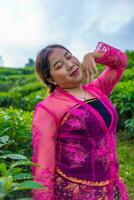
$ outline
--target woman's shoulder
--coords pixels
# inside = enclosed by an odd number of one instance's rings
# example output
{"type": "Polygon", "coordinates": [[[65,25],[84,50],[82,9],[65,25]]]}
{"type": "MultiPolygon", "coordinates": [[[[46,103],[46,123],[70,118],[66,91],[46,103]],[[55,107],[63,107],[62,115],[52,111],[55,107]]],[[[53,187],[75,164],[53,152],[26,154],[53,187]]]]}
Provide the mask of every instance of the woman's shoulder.
{"type": "Polygon", "coordinates": [[[57,94],[49,94],[48,96],[43,99],[43,100],[39,102],[35,105],[35,109],[39,107],[45,108],[44,109],[44,110],[49,111],[56,114],[60,108],[60,105],[63,104],[62,98],[61,100],[57,94]]]}
{"type": "Polygon", "coordinates": [[[51,98],[47,97],[45,99],[37,103],[34,108],[34,116],[39,116],[40,119],[43,115],[44,117],[42,118],[47,118],[51,116],[56,122],[56,124],[58,120],[57,117],[54,107],[53,103],[52,102],[51,98]]]}
{"type": "Polygon", "coordinates": [[[52,98],[51,100],[50,96],[47,96],[46,98],[41,101],[37,102],[37,105],[36,103],[35,108],[40,107],[45,107],[49,109],[49,107],[51,107],[52,98]]]}
{"type": "Polygon", "coordinates": [[[47,96],[44,100],[41,101],[36,104],[36,108],[39,107],[43,109],[39,109],[43,111],[41,112],[47,111],[45,112],[49,113],[57,118],[57,121],[60,121],[62,117],[63,117],[65,113],[69,111],[71,107],[72,108],[76,103],[75,102],[69,99],[68,98],[68,97],[63,95],[60,93],[53,93],[51,96],[51,94],[47,96]]]}

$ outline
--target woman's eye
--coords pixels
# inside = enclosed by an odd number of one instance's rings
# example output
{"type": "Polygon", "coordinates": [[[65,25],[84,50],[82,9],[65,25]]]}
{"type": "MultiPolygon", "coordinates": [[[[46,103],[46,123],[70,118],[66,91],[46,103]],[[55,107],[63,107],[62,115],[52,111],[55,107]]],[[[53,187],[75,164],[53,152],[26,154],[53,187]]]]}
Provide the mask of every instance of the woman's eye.
{"type": "Polygon", "coordinates": [[[62,67],[62,64],[60,63],[56,65],[56,69],[58,69],[62,67]]]}
{"type": "Polygon", "coordinates": [[[72,58],[71,57],[71,54],[67,54],[66,57],[68,59],[72,58]]]}

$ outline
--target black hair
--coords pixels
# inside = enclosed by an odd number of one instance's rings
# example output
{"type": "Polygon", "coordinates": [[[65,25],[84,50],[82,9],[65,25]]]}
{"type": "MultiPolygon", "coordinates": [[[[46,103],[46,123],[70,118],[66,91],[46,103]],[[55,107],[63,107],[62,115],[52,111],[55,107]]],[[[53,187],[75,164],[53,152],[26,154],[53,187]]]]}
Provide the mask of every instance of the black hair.
{"type": "Polygon", "coordinates": [[[49,57],[51,53],[52,53],[54,48],[60,48],[64,49],[68,52],[71,52],[63,46],[58,44],[52,44],[54,45],[49,45],[40,51],[37,56],[35,64],[35,69],[38,75],[43,82],[43,83],[47,85],[50,90],[50,94],[51,93],[55,90],[56,87],[57,86],[52,83],[50,83],[47,79],[51,77],[50,70],[50,66],[49,57]]]}

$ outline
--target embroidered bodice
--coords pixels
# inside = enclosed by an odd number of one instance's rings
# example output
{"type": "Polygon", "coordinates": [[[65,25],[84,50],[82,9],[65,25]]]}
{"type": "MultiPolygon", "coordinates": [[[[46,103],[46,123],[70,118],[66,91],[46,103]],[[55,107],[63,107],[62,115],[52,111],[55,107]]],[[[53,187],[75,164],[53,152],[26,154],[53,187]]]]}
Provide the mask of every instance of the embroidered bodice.
{"type": "MultiPolygon", "coordinates": [[[[100,121],[96,119],[96,115],[90,109],[88,106],[92,102],[86,103],[85,101],[86,107],[78,104],[71,109],[71,111],[65,115],[61,122],[60,127],[58,130],[57,147],[57,167],[59,173],[65,173],[66,177],[70,177],[76,179],[77,176],[78,182],[87,181],[87,182],[106,181],[110,179],[113,172],[113,163],[118,165],[116,156],[115,145],[109,147],[109,143],[105,135],[105,129],[101,126],[100,121]]],[[[99,109],[99,115],[104,117],[104,112],[109,118],[111,117],[109,113],[101,101],[96,98],[92,103],[92,108],[93,106],[97,113],[99,109]]],[[[113,134],[113,139],[115,136],[113,134]]]]}

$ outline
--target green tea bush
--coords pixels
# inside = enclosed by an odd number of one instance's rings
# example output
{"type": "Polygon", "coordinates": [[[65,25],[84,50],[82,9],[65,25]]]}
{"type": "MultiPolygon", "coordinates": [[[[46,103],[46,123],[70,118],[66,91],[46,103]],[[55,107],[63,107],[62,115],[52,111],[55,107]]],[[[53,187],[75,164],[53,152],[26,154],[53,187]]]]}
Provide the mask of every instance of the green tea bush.
{"type": "Polygon", "coordinates": [[[39,189],[44,187],[40,184],[32,180],[31,170],[31,166],[35,166],[38,167],[37,165],[30,161],[30,159],[25,156],[20,154],[12,153],[11,149],[10,148],[12,144],[15,145],[16,141],[10,139],[9,135],[5,135],[0,137],[0,149],[1,147],[0,156],[0,198],[1,200],[10,199],[14,199],[14,200],[19,198],[26,197],[26,198],[31,196],[30,190],[34,188],[39,189]],[[11,150],[7,152],[7,149],[9,149],[11,150]]]}
{"type": "Polygon", "coordinates": [[[10,68],[0,67],[0,74],[6,76],[14,75],[18,74],[18,75],[22,74],[23,68],[10,68]]]}
{"type": "Polygon", "coordinates": [[[32,151],[31,144],[31,126],[34,112],[27,112],[20,109],[16,109],[12,107],[11,107],[7,109],[3,108],[5,109],[0,108],[0,124],[1,122],[0,131],[0,186],[0,198],[1,200],[8,199],[14,199],[23,198],[25,197],[30,198],[31,195],[30,192],[32,188],[42,188],[43,186],[37,183],[32,180],[31,170],[31,166],[35,165],[36,167],[36,164],[32,163],[31,160],[32,151]]]}
{"type": "Polygon", "coordinates": [[[34,72],[34,66],[26,66],[28,67],[24,67],[22,71],[22,74],[33,74],[34,72]]]}
{"type": "Polygon", "coordinates": [[[29,74],[31,75],[22,75],[18,77],[20,78],[16,81],[15,86],[22,86],[26,84],[35,83],[36,82],[36,78],[34,74],[29,74]]]}
{"type": "Polygon", "coordinates": [[[1,122],[0,131],[0,136],[8,135],[10,138],[10,139],[15,141],[16,142],[12,145],[11,143],[10,149],[13,153],[14,151],[17,153],[23,154],[24,152],[28,155],[30,154],[31,150],[31,145],[30,147],[31,141],[31,126],[33,114],[33,112],[27,112],[20,109],[16,109],[12,107],[5,109],[0,108],[0,124],[1,122]]]}
{"type": "Polygon", "coordinates": [[[0,92],[0,107],[4,108],[5,107],[14,106],[16,109],[17,107],[25,110],[33,110],[34,107],[36,103],[44,99],[46,96],[48,92],[47,88],[44,88],[40,83],[34,82],[36,83],[32,83],[19,87],[15,87],[8,92],[9,93],[4,92],[0,92]]]}
{"type": "Polygon", "coordinates": [[[0,82],[0,91],[4,91],[3,92],[5,91],[6,92],[10,90],[13,83],[11,80],[7,81],[3,81],[5,80],[1,81],[0,82]]]}
{"type": "Polygon", "coordinates": [[[3,76],[1,76],[0,79],[0,81],[13,81],[11,82],[16,83],[17,82],[21,84],[21,81],[24,80],[29,81],[29,83],[35,81],[36,79],[36,78],[35,74],[29,74],[27,75],[23,74],[19,75],[15,74],[17,75],[3,76]]]}
{"type": "Polygon", "coordinates": [[[34,72],[34,66],[30,66],[32,67],[17,68],[14,68],[0,67],[0,74],[6,76],[15,75],[18,74],[16,75],[27,74],[33,74],[34,72]]]}
{"type": "Polygon", "coordinates": [[[128,80],[129,81],[120,82],[118,83],[110,97],[110,98],[117,109],[119,114],[119,128],[121,129],[125,129],[129,130],[130,133],[133,138],[134,136],[134,81],[128,80]]]}
{"type": "Polygon", "coordinates": [[[3,107],[7,107],[13,104],[13,98],[10,93],[4,92],[0,92],[0,107],[5,108],[3,107]]]}
{"type": "Polygon", "coordinates": [[[48,91],[45,91],[43,88],[42,90],[34,92],[26,96],[22,99],[21,106],[20,106],[23,110],[32,111],[37,103],[43,100],[44,100],[48,93],[48,91]]]}
{"type": "Polygon", "coordinates": [[[129,51],[131,50],[126,50],[125,52],[127,55],[129,63],[130,61],[134,61],[134,50],[129,51]]]}
{"type": "Polygon", "coordinates": [[[26,69],[22,68],[20,69],[4,68],[0,68],[0,91],[6,92],[11,90],[13,88],[19,86],[17,87],[22,86],[23,86],[23,85],[31,83],[36,82],[36,77],[34,73],[33,72],[33,68],[31,68],[29,70],[28,66],[26,69]],[[26,73],[26,70],[31,71],[31,73],[26,73]],[[30,70],[32,69],[32,71],[30,70]],[[24,69],[24,73],[23,71],[24,69]]]}
{"type": "Polygon", "coordinates": [[[36,91],[37,91],[43,88],[43,87],[40,83],[36,82],[32,82],[32,83],[27,84],[20,87],[20,86],[14,88],[9,91],[11,92],[18,93],[22,96],[28,95],[33,92],[36,91]]]}
{"type": "Polygon", "coordinates": [[[130,80],[133,81],[134,75],[134,67],[130,68],[127,67],[122,76],[120,81],[123,82],[130,80]]]}

